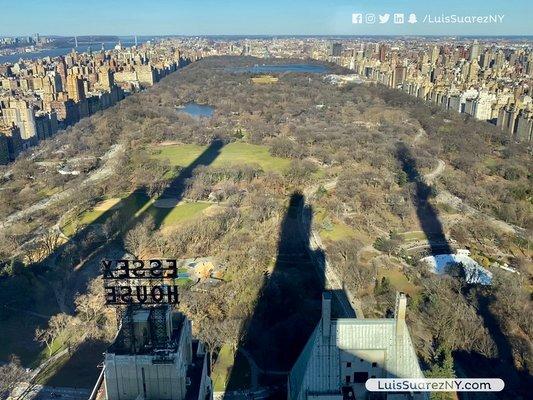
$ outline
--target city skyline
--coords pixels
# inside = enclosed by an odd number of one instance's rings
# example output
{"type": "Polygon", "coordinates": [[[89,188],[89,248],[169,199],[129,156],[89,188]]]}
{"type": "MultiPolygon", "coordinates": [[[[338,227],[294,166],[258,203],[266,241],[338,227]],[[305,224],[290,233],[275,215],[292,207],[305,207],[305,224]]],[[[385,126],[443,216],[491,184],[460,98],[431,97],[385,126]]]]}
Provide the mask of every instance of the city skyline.
{"type": "Polygon", "coordinates": [[[533,29],[527,17],[533,12],[533,4],[524,0],[516,0],[512,6],[491,0],[487,1],[476,0],[467,3],[457,0],[427,4],[421,1],[398,1],[382,0],[378,2],[363,1],[355,3],[350,1],[294,1],[288,4],[278,0],[256,3],[234,0],[222,4],[211,0],[174,2],[165,0],[155,3],[144,0],[130,1],[121,0],[114,2],[112,11],[102,0],[94,0],[90,5],[77,3],[65,5],[56,0],[43,2],[32,0],[14,7],[6,7],[0,15],[1,36],[22,36],[38,32],[44,35],[137,35],[141,36],[164,35],[325,35],[448,36],[533,36],[533,29]],[[443,16],[503,16],[501,22],[485,23],[437,24],[422,21],[426,15],[437,19],[443,16]],[[404,23],[394,23],[393,18],[380,24],[379,15],[402,13],[407,17],[404,23]],[[351,23],[353,13],[370,14],[375,16],[376,22],[351,23]],[[408,23],[407,15],[417,15],[417,23],[408,23]],[[141,10],[144,12],[127,12],[141,10]]]}
{"type": "Polygon", "coordinates": [[[508,20],[493,0],[446,3],[463,25],[446,25],[464,31],[428,32],[422,22],[433,17],[434,29],[443,27],[438,5],[405,0],[361,1],[276,1],[248,4],[238,0],[218,1],[96,1],[64,5],[55,0],[30,0],[17,8],[0,5],[0,306],[0,400],[210,400],[250,398],[282,400],[375,399],[375,384],[389,378],[418,392],[400,392],[396,383],[378,396],[382,400],[430,400],[439,381],[447,379],[455,393],[438,393],[441,400],[456,400],[475,380],[479,392],[492,391],[497,399],[526,398],[533,383],[532,211],[531,190],[533,135],[533,32],[522,33],[533,5],[521,3],[508,20]]]}

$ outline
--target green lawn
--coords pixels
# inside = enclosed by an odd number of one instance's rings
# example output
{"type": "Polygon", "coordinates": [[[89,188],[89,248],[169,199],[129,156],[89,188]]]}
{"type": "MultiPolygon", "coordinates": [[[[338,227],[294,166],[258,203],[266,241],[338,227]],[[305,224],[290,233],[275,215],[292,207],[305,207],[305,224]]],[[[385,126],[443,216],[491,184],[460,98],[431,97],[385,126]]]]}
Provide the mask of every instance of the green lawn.
{"type": "Polygon", "coordinates": [[[425,240],[426,236],[424,232],[422,231],[408,231],[410,232],[405,232],[400,234],[405,241],[418,241],[425,240]]]}
{"type": "MultiPolygon", "coordinates": [[[[226,145],[221,149],[221,153],[215,160],[212,165],[216,166],[242,164],[258,164],[264,171],[274,171],[281,172],[289,166],[291,160],[285,158],[275,157],[270,154],[267,146],[257,145],[241,142],[234,142],[226,145]]],[[[181,145],[174,145],[156,146],[154,154],[156,158],[167,160],[173,165],[185,167],[195,160],[207,147],[190,144],[183,144],[181,145]]]]}
{"type": "Polygon", "coordinates": [[[382,277],[387,277],[394,288],[399,291],[406,293],[410,296],[413,297],[417,295],[420,289],[407,279],[407,278],[402,271],[396,269],[390,270],[381,270],[381,268],[378,272],[378,280],[382,280],[382,277]]]}
{"type": "Polygon", "coordinates": [[[213,368],[212,375],[214,391],[223,391],[225,388],[227,379],[228,379],[233,363],[234,355],[232,350],[230,346],[224,345],[219,352],[217,360],[213,368]]]}
{"type": "MultiPolygon", "coordinates": [[[[145,195],[139,193],[135,193],[121,200],[121,204],[118,210],[131,218],[141,216],[145,211],[157,218],[162,214],[166,214],[161,223],[161,227],[170,227],[192,219],[200,214],[200,213],[211,205],[210,203],[200,202],[184,202],[171,209],[160,209],[154,206],[154,199],[148,199],[145,195]],[[165,213],[157,212],[165,210],[165,213]]],[[[96,223],[103,223],[112,212],[92,208],[81,213],[75,217],[70,219],[61,227],[64,234],[70,237],[76,232],[76,227],[80,227],[96,223]]]]}
{"type": "Polygon", "coordinates": [[[336,241],[348,238],[353,238],[356,236],[354,230],[350,227],[341,221],[339,221],[334,218],[328,216],[326,211],[322,207],[317,207],[316,211],[314,215],[315,221],[316,226],[321,227],[319,233],[322,239],[336,241]],[[325,223],[326,219],[329,222],[325,223]]]}
{"type": "Polygon", "coordinates": [[[158,146],[156,147],[157,151],[154,155],[157,158],[165,160],[169,160],[171,164],[176,166],[185,167],[189,165],[205,150],[206,146],[201,146],[193,144],[182,144],[180,145],[172,145],[158,146]]]}
{"type": "Polygon", "coordinates": [[[229,385],[227,389],[230,390],[246,389],[250,387],[251,379],[251,373],[250,366],[245,357],[239,353],[236,358],[233,351],[229,345],[223,345],[219,353],[218,358],[213,368],[212,375],[214,391],[221,391],[225,390],[227,385],[229,385]],[[231,376],[231,382],[227,382],[229,381],[231,376]]]}
{"type": "Polygon", "coordinates": [[[73,235],[76,231],[78,227],[91,224],[102,215],[106,211],[100,210],[92,210],[92,209],[81,213],[81,214],[76,217],[69,220],[61,229],[64,234],[69,237],[73,235]]]}
{"type": "Polygon", "coordinates": [[[75,350],[73,354],[66,354],[50,365],[37,376],[36,383],[51,386],[62,386],[92,389],[101,370],[96,366],[103,361],[103,352],[108,348],[108,343],[98,341],[86,340],[75,350]]]}
{"type": "Polygon", "coordinates": [[[338,241],[347,238],[351,238],[355,236],[353,229],[343,223],[333,223],[331,229],[325,230],[327,229],[320,229],[320,235],[323,239],[327,240],[338,241]]]}
{"type": "Polygon", "coordinates": [[[132,217],[137,217],[141,214],[151,205],[152,201],[148,196],[140,192],[133,192],[121,199],[114,209],[107,210],[91,208],[84,211],[66,220],[64,224],[61,228],[64,234],[70,237],[75,233],[77,228],[95,223],[96,224],[101,224],[105,222],[107,218],[115,212],[120,212],[121,215],[132,217]]]}
{"type": "MultiPolygon", "coordinates": [[[[180,223],[190,220],[199,215],[202,211],[211,206],[211,203],[199,202],[183,202],[171,209],[167,209],[168,213],[164,218],[160,225],[163,227],[167,227],[174,226],[180,223]]],[[[156,217],[158,211],[154,205],[152,205],[148,208],[148,212],[156,217]]]]}

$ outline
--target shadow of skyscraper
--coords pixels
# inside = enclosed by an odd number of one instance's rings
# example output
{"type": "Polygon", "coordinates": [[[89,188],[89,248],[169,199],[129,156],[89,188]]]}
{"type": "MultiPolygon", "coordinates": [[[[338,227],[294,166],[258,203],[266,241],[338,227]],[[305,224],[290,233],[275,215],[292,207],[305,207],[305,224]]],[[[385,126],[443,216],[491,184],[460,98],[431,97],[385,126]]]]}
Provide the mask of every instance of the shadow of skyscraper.
{"type": "Polygon", "coordinates": [[[407,175],[409,182],[414,183],[414,203],[418,219],[421,227],[428,240],[430,249],[431,255],[444,254],[452,253],[452,248],[446,237],[443,226],[439,218],[437,209],[429,202],[432,192],[432,188],[424,181],[423,177],[418,170],[416,162],[409,149],[402,141],[397,147],[396,156],[400,163],[402,169],[407,175]]]}
{"type": "MultiPolygon", "coordinates": [[[[321,300],[325,285],[323,264],[326,256],[321,249],[315,250],[310,249],[311,223],[310,219],[313,215],[311,207],[305,204],[304,197],[301,193],[295,192],[291,196],[280,226],[276,260],[272,272],[264,276],[255,307],[250,317],[242,324],[237,352],[244,352],[254,359],[263,376],[275,376],[285,384],[287,375],[314,330],[321,315],[321,300]],[[309,223],[303,223],[301,217],[305,214],[309,217],[309,223]]],[[[242,385],[242,368],[236,363],[231,370],[225,390],[231,391],[242,385]]],[[[278,396],[285,397],[286,392],[282,389],[278,396]]],[[[243,361],[242,357],[235,357],[237,363],[243,361]]]]}

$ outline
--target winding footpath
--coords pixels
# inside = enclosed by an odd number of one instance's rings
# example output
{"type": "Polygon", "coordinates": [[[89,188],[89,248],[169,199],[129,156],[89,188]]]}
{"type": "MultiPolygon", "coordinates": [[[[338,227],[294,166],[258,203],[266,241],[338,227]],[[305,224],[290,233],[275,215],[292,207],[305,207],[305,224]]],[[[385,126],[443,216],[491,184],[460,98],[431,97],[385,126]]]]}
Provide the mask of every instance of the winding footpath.
{"type": "MultiPolygon", "coordinates": [[[[464,214],[483,219],[487,221],[496,228],[507,233],[516,235],[525,238],[527,237],[527,232],[524,228],[505,222],[474,208],[468,204],[462,199],[456,196],[443,187],[439,187],[438,193],[436,197],[436,201],[447,205],[458,210],[464,214]]],[[[437,166],[430,172],[424,175],[425,182],[429,185],[433,185],[442,174],[444,172],[446,165],[445,161],[441,159],[437,159],[437,166]]],[[[420,129],[413,141],[412,144],[414,146],[427,135],[424,130],[420,129]]]]}

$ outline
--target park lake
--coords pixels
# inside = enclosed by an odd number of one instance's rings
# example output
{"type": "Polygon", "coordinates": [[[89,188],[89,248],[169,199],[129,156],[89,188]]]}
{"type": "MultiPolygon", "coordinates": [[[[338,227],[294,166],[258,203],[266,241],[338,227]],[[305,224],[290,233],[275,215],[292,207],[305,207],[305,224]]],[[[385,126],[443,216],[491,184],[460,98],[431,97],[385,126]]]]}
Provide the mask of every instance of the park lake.
{"type": "Polygon", "coordinates": [[[214,113],[214,108],[208,105],[199,104],[194,102],[191,102],[177,107],[179,113],[184,113],[194,118],[199,118],[212,117],[214,113]]]}
{"type": "Polygon", "coordinates": [[[319,64],[263,64],[261,65],[257,64],[249,67],[236,67],[228,68],[229,72],[240,73],[244,73],[261,74],[268,73],[272,74],[279,73],[326,73],[329,71],[327,66],[319,64]]]}

